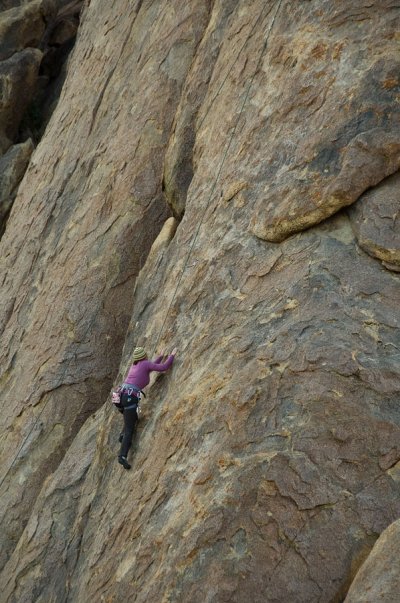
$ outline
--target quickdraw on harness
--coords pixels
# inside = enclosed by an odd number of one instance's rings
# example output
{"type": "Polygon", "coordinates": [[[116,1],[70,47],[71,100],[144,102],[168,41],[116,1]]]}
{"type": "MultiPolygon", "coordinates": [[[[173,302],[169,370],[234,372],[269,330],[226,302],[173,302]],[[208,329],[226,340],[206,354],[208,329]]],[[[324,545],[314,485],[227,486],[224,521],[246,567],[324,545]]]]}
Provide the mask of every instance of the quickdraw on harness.
{"type": "Polygon", "coordinates": [[[145,393],[141,389],[134,385],[130,384],[122,384],[112,391],[111,399],[112,403],[122,414],[124,410],[135,409],[137,414],[138,420],[141,413],[140,401],[142,397],[146,397],[145,393]],[[127,400],[128,404],[124,406],[121,402],[121,398],[122,394],[127,394],[128,398],[127,400]]]}

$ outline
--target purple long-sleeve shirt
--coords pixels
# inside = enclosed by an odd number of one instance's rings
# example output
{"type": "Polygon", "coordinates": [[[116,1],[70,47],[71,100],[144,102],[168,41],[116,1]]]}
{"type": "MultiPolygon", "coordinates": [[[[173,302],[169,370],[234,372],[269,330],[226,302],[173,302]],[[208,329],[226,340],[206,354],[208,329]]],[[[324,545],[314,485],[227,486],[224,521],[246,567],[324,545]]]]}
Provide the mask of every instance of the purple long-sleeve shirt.
{"type": "Polygon", "coordinates": [[[170,355],[165,363],[160,363],[162,356],[157,357],[154,361],[144,360],[139,361],[136,365],[131,366],[124,382],[124,383],[134,385],[141,389],[148,385],[150,380],[150,373],[153,371],[162,372],[167,370],[172,364],[174,359],[174,355],[170,355]]]}

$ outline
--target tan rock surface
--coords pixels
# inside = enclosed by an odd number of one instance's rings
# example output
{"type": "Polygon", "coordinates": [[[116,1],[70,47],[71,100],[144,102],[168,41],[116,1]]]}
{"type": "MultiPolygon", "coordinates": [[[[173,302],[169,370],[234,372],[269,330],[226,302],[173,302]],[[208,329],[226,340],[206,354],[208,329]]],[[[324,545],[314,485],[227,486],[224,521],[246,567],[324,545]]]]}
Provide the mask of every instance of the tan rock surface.
{"type": "Polygon", "coordinates": [[[351,220],[359,245],[371,255],[381,260],[386,267],[400,272],[400,173],[398,172],[382,182],[376,187],[366,192],[349,210],[351,220]]]}
{"type": "Polygon", "coordinates": [[[291,234],[319,222],[339,209],[354,202],[361,193],[398,169],[400,164],[398,85],[398,41],[395,33],[399,24],[399,13],[394,2],[384,0],[369,6],[357,0],[349,5],[338,2],[323,1],[313,5],[284,3],[277,35],[273,36],[259,75],[257,91],[250,100],[252,118],[246,120],[250,133],[255,129],[254,116],[257,120],[257,137],[252,136],[247,146],[237,150],[237,154],[246,152],[255,182],[251,194],[259,197],[250,223],[252,230],[259,237],[277,242],[291,234]],[[260,163],[256,160],[262,152],[267,161],[260,163]]]}
{"type": "Polygon", "coordinates": [[[398,145],[394,71],[398,58],[394,50],[400,9],[386,0],[368,7],[362,2],[272,3],[241,1],[206,5],[198,0],[187,3],[136,3],[137,17],[126,3],[92,3],[86,9],[62,98],[26,175],[12,216],[23,216],[38,207],[29,225],[36,237],[25,238],[9,224],[1,244],[5,330],[3,335],[2,384],[11,404],[3,421],[3,467],[28,434],[28,445],[5,481],[6,555],[0,585],[6,603],[62,601],[208,602],[307,603],[343,600],[356,573],[381,532],[400,515],[400,490],[396,467],[400,459],[399,276],[359,249],[348,215],[343,212],[278,244],[258,238],[280,239],[329,215],[396,170],[398,145]],[[119,364],[118,383],[123,377],[135,344],[154,351],[177,346],[180,351],[171,373],[158,378],[150,388],[131,455],[132,471],[127,473],[116,462],[121,417],[105,405],[77,431],[84,418],[102,403],[119,364]],[[179,224],[170,219],[150,250],[150,244],[165,217],[161,181],[179,224]],[[28,431],[41,411],[41,434],[28,431]],[[114,255],[122,244],[125,263],[114,255]],[[333,109],[345,97],[342,113],[333,109]],[[382,94],[381,78],[390,83],[382,94]]]}
{"type": "Polygon", "coordinates": [[[398,603],[400,591],[400,573],[397,561],[400,555],[400,519],[387,528],[379,538],[367,559],[360,569],[353,583],[345,600],[345,603],[389,603],[398,603]]]}
{"type": "Polygon", "coordinates": [[[248,100],[229,150],[222,180],[228,187],[233,180],[247,180],[246,202],[251,206],[250,228],[260,238],[279,242],[289,235],[319,222],[357,199],[361,193],[398,169],[400,165],[400,115],[398,101],[398,42],[396,35],[400,19],[398,10],[391,0],[367,7],[358,0],[349,9],[338,2],[321,1],[315,4],[282,2],[263,6],[256,2],[232,14],[227,7],[223,10],[217,5],[185,88],[166,163],[166,189],[174,209],[180,214],[194,165],[201,182],[194,178],[192,185],[203,191],[205,177],[211,178],[221,147],[221,131],[233,131],[249,79],[254,77],[248,100]],[[211,78],[211,84],[203,101],[204,92],[211,78]],[[268,34],[275,15],[274,29],[268,34]],[[229,84],[220,91],[227,77],[229,84]],[[215,64],[210,61],[216,55],[215,64]]]}
{"type": "MultiPolygon", "coordinates": [[[[134,447],[132,473],[125,473],[115,461],[120,419],[105,408],[97,417],[98,440],[95,460],[82,487],[81,505],[68,534],[64,541],[48,539],[44,520],[39,522],[36,536],[27,530],[3,575],[8,601],[18,601],[23,593],[40,593],[44,602],[54,593],[74,601],[101,596],[118,600],[134,595],[134,601],[303,601],[340,600],[380,531],[400,512],[398,483],[389,469],[399,457],[399,429],[394,420],[399,382],[398,365],[393,353],[398,322],[395,298],[398,280],[367,255],[360,255],[345,216],[277,247],[255,242],[248,234],[237,242],[229,205],[220,215],[218,227],[200,244],[179,295],[167,320],[166,334],[169,344],[186,345],[171,374],[156,381],[144,406],[145,414],[134,447]],[[66,566],[57,570],[58,555],[62,555],[66,566]],[[373,301],[378,288],[380,297],[379,309],[373,301]],[[79,564],[76,560],[76,540],[80,542],[79,564]],[[209,249],[219,250],[210,257],[209,249]]],[[[123,362],[124,371],[134,342],[145,334],[148,342],[155,341],[183,259],[185,230],[180,227],[170,246],[151,257],[137,283],[133,315],[123,362]],[[161,289],[167,293],[161,298],[154,293],[161,289]]],[[[55,510],[66,505],[59,523],[77,504],[66,488],[50,502],[43,491],[36,508],[55,510]]],[[[84,446],[85,433],[79,434],[77,445],[84,446]]]]}
{"type": "Polygon", "coordinates": [[[2,438],[0,444],[2,475],[11,467],[2,486],[1,520],[7,522],[1,536],[2,563],[16,544],[44,478],[55,469],[81,424],[103,401],[120,361],[120,353],[132,306],[132,290],[137,272],[143,264],[152,242],[168,214],[161,189],[161,177],[163,154],[181,87],[199,37],[206,23],[207,10],[201,5],[178,11],[184,26],[176,27],[177,7],[162,11],[161,4],[140,8],[140,3],[120,2],[113,6],[103,2],[87,11],[85,23],[80,33],[80,45],[74,53],[63,95],[46,131],[46,137],[34,153],[0,247],[2,303],[0,307],[1,339],[0,343],[1,401],[11,400],[1,418],[2,438]]]}

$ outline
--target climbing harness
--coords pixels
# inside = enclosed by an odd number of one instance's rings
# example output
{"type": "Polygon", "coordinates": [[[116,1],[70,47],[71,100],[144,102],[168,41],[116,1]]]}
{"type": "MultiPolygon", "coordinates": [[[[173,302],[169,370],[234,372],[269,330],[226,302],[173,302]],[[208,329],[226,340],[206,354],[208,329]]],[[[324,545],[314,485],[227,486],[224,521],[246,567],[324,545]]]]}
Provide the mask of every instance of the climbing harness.
{"type": "Polygon", "coordinates": [[[114,406],[119,412],[123,413],[124,410],[128,410],[136,408],[137,418],[139,419],[141,412],[140,402],[142,397],[146,397],[145,393],[141,389],[134,385],[130,384],[122,384],[112,391],[111,397],[111,401],[114,406]],[[123,406],[121,402],[121,398],[122,394],[127,394],[129,403],[133,397],[134,400],[131,405],[127,406],[123,406]]]}
{"type": "MultiPolygon", "coordinates": [[[[239,114],[227,145],[203,213],[201,219],[198,224],[179,278],[172,297],[167,309],[154,349],[156,350],[159,342],[170,310],[174,301],[188,263],[207,211],[221,174],[229,150],[231,146],[246,103],[255,77],[258,71],[263,56],[267,46],[270,35],[283,0],[279,0],[277,4],[277,8],[271,22],[271,24],[266,34],[266,38],[259,57],[256,68],[252,76],[246,93],[240,109],[239,114]]],[[[50,395],[45,402],[35,421],[33,426],[24,439],[13,460],[0,482],[1,487],[16,461],[18,456],[36,427],[45,409],[50,398],[50,395]]],[[[249,35],[240,50],[235,60],[237,60],[253,31],[263,16],[267,3],[265,3],[260,13],[253,26],[249,35]]],[[[210,105],[205,114],[201,123],[203,122],[215,100],[219,94],[227,79],[236,61],[232,65],[220,86],[216,94],[211,101],[210,105]]],[[[97,318],[97,314],[89,323],[88,327],[84,334],[85,338],[97,318]]],[[[60,382],[62,382],[68,368],[67,362],[60,382]]],[[[113,393],[118,394],[118,388],[113,393]]]]}

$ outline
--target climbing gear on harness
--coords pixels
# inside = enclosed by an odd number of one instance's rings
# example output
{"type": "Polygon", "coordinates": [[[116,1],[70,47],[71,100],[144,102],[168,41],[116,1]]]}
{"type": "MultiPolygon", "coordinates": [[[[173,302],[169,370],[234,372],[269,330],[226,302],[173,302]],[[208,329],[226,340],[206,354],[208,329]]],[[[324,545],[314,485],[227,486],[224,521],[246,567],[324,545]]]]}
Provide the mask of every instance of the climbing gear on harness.
{"type": "Polygon", "coordinates": [[[126,384],[124,383],[112,391],[111,400],[114,406],[122,413],[124,409],[129,409],[136,408],[138,419],[141,413],[140,405],[139,403],[142,397],[146,397],[144,392],[139,388],[132,384],[126,384]],[[123,406],[121,402],[121,394],[129,394],[128,403],[131,397],[136,398],[132,405],[127,406],[123,406]]]}
{"type": "Polygon", "coordinates": [[[131,469],[131,465],[128,462],[126,457],[119,455],[118,458],[118,462],[127,470],[131,469]]]}
{"type": "Polygon", "coordinates": [[[143,397],[146,397],[145,393],[139,388],[136,385],[123,383],[120,387],[120,394],[127,393],[129,396],[133,394],[135,396],[140,399],[143,397]]]}
{"type": "MultiPolygon", "coordinates": [[[[207,201],[205,207],[191,241],[188,254],[187,254],[173,293],[165,313],[164,319],[160,328],[154,349],[156,350],[162,334],[171,308],[182,280],[195,246],[195,243],[197,239],[205,217],[210,205],[219,180],[221,176],[224,164],[232,144],[249,96],[253,82],[259,70],[263,56],[268,44],[270,35],[281,7],[283,0],[278,0],[276,10],[274,14],[268,31],[254,72],[251,78],[241,105],[237,120],[231,133],[215,178],[207,201]]],[[[132,360],[137,361],[146,358],[147,356],[143,348],[135,348],[132,360]]],[[[265,7],[270,3],[266,3],[256,20],[252,29],[257,25],[265,11],[265,7]]],[[[125,463],[130,466],[125,457],[119,456],[118,461],[126,468],[125,463]]],[[[136,414],[139,416],[138,409],[136,414]]],[[[240,51],[244,48],[244,44],[240,51]]]]}
{"type": "Polygon", "coordinates": [[[123,412],[123,408],[120,399],[120,392],[117,391],[117,390],[113,390],[115,391],[112,391],[112,396],[111,400],[114,406],[121,412],[123,412]]]}

